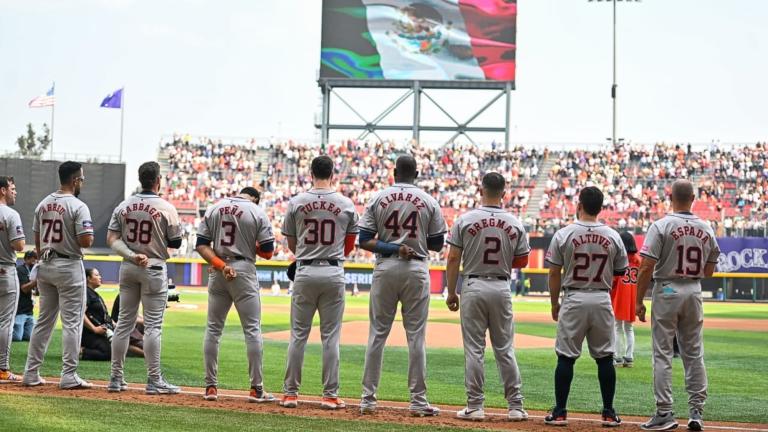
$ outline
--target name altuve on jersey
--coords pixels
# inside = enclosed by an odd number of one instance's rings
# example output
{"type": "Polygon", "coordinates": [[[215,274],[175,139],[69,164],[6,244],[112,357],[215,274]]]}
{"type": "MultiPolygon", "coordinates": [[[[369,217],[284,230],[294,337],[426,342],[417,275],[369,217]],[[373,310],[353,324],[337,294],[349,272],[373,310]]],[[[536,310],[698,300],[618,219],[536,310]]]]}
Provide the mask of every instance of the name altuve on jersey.
{"type": "Polygon", "coordinates": [[[475,222],[471,225],[467,227],[467,232],[474,237],[484,229],[489,228],[494,228],[503,230],[508,236],[510,240],[514,240],[518,237],[518,233],[512,225],[501,219],[492,217],[490,218],[484,218],[477,222],[475,222]]]}
{"type": "Polygon", "coordinates": [[[393,192],[386,195],[381,198],[379,202],[379,206],[383,209],[387,209],[388,205],[399,201],[405,201],[409,202],[415,206],[417,210],[427,209],[427,203],[420,198],[410,193],[397,192],[393,192]]]}
{"type": "Polygon", "coordinates": [[[598,234],[581,234],[571,239],[572,244],[574,248],[576,248],[584,244],[589,243],[594,243],[599,245],[606,250],[610,248],[611,242],[608,238],[598,234]]]}
{"type": "Polygon", "coordinates": [[[128,205],[120,211],[120,216],[122,217],[127,215],[133,212],[139,211],[144,212],[149,214],[151,218],[155,219],[159,219],[162,215],[155,207],[149,204],[141,203],[133,203],[132,205],[128,205]]]}

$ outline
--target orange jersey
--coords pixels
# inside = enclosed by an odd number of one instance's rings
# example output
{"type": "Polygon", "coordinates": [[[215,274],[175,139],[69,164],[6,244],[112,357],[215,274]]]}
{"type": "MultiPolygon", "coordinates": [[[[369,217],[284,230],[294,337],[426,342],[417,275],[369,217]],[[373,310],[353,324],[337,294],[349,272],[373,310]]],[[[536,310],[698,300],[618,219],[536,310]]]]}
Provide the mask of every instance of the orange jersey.
{"type": "Polygon", "coordinates": [[[611,292],[611,297],[615,318],[618,320],[633,322],[635,321],[635,311],[637,287],[637,280],[639,269],[640,259],[636,253],[628,254],[629,267],[626,274],[623,276],[614,277],[613,286],[611,292]]]}

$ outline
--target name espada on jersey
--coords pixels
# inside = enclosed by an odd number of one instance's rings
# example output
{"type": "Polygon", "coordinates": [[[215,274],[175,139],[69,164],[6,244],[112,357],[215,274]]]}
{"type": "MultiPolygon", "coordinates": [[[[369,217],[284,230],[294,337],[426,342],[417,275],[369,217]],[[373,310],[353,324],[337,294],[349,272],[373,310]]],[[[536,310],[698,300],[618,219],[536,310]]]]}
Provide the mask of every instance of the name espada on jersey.
{"type": "Polygon", "coordinates": [[[376,234],[381,241],[398,244],[403,244],[413,248],[418,256],[425,258],[429,256],[427,238],[446,234],[446,225],[439,205],[435,199],[427,193],[413,184],[396,183],[375,195],[366,207],[360,223],[360,229],[376,234]]]}
{"type": "Polygon", "coordinates": [[[256,261],[257,247],[274,239],[271,223],[263,209],[249,200],[238,197],[232,197],[223,199],[208,208],[205,215],[198,228],[198,238],[210,240],[212,247],[218,257],[231,257],[242,256],[251,261],[256,261]]]}
{"type": "Polygon", "coordinates": [[[356,234],[358,230],[358,216],[353,203],[350,199],[333,190],[313,189],[294,196],[289,203],[283,223],[282,230],[283,235],[297,238],[295,255],[298,260],[308,260],[321,259],[344,260],[344,242],[347,234],[356,234]]]}
{"type": "Polygon", "coordinates": [[[500,276],[511,277],[512,265],[515,258],[526,256],[530,253],[530,246],[523,226],[515,216],[499,208],[484,206],[461,215],[454,224],[447,243],[462,250],[462,259],[463,271],[465,275],[500,276]]]}
{"type": "Polygon", "coordinates": [[[129,197],[114,209],[108,228],[109,230],[120,233],[120,237],[133,252],[145,255],[149,258],[167,260],[170,256],[167,249],[168,242],[181,239],[181,226],[177,211],[169,202],[155,194],[141,193],[129,197]]]}
{"type": "Polygon", "coordinates": [[[640,251],[640,255],[657,261],[654,270],[654,279],[659,280],[684,279],[700,279],[704,277],[706,263],[717,263],[720,253],[720,249],[712,229],[707,223],[690,213],[674,213],[665,216],[652,224],[645,238],[643,246],[640,251]]]}
{"type": "Polygon", "coordinates": [[[560,230],[555,233],[545,256],[545,260],[552,265],[563,268],[562,287],[589,289],[611,290],[614,275],[624,274],[628,266],[628,257],[618,232],[600,223],[577,221],[560,230]]]}

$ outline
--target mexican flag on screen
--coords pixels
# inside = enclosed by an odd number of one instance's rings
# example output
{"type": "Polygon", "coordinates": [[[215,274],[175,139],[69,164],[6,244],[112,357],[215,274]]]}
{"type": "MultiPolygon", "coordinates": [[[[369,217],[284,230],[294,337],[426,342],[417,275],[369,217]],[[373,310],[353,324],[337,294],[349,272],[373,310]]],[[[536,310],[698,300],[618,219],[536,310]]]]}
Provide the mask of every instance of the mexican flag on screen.
{"type": "Polygon", "coordinates": [[[515,81],[515,40],[517,5],[515,0],[325,0],[323,6],[323,21],[321,63],[321,77],[326,78],[449,80],[484,80],[515,81]]]}

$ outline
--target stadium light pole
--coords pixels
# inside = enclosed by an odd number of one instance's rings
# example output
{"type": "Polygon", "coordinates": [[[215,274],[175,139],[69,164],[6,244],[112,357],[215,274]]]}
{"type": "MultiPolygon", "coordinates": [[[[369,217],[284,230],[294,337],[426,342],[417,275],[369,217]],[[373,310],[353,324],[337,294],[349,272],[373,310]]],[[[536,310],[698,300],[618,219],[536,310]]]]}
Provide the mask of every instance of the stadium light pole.
{"type": "MultiPolygon", "coordinates": [[[[612,76],[611,96],[612,100],[612,145],[615,147],[617,143],[617,39],[616,35],[617,23],[617,10],[616,3],[621,0],[587,0],[591,3],[595,2],[599,3],[606,2],[611,2],[613,7],[612,16],[612,39],[613,43],[612,76]]],[[[623,0],[628,3],[633,2],[639,3],[642,0],[623,0]]]]}

